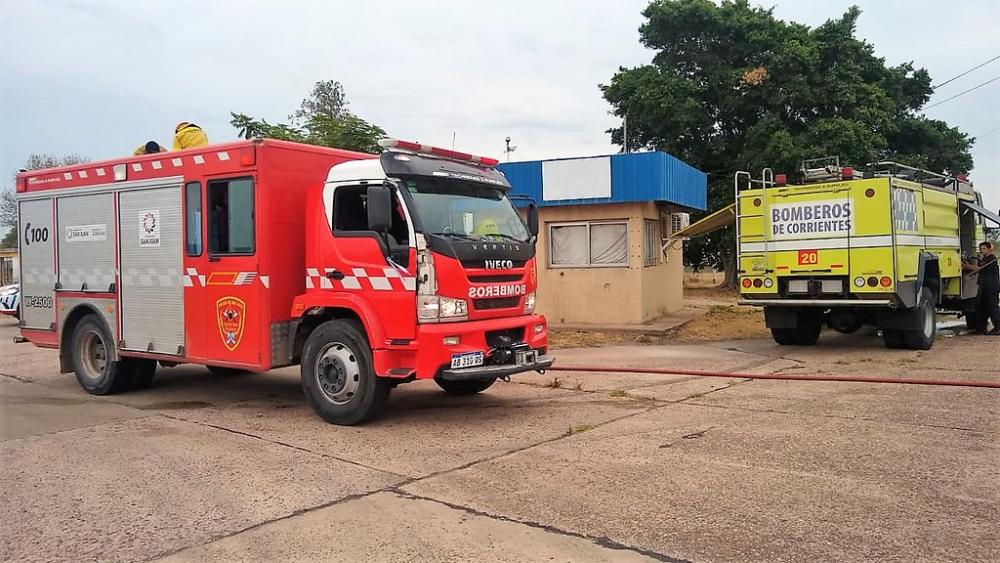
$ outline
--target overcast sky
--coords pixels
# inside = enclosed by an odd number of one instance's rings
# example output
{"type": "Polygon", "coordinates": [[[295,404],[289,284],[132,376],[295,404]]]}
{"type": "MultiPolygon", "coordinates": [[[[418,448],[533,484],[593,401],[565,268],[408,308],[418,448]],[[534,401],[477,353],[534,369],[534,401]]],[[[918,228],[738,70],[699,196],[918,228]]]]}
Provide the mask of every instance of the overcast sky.
{"type": "MultiPolygon", "coordinates": [[[[201,124],[213,142],[235,139],[236,132],[228,123],[230,110],[283,121],[318,80],[331,79],[342,81],[354,113],[385,128],[391,136],[448,146],[457,135],[456,149],[501,157],[506,135],[517,148],[513,160],[615,153],[604,130],[617,124],[596,85],[609,80],[618,67],[649,63],[652,53],[639,46],[637,33],[645,0],[454,2],[273,1],[243,2],[96,0],[0,0],[2,49],[0,53],[0,173],[8,179],[31,153],[79,153],[96,160],[126,155],[149,138],[169,146],[174,124],[183,119],[201,124]]],[[[891,65],[912,60],[940,82],[1000,53],[1000,2],[993,0],[940,1],[788,0],[774,3],[778,17],[815,25],[857,3],[864,9],[858,30],[891,65]]],[[[1000,207],[1000,83],[996,82],[927,112],[983,139],[975,144],[973,179],[993,209],[1000,207]]],[[[942,88],[931,103],[1000,75],[1000,60],[942,88]]]]}

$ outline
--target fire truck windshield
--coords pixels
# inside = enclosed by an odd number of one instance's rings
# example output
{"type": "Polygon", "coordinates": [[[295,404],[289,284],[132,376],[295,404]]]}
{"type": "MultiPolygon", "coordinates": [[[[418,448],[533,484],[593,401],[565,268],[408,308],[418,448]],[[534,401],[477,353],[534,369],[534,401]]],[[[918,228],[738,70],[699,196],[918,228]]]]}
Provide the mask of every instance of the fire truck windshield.
{"type": "Polygon", "coordinates": [[[524,223],[509,200],[501,189],[469,181],[424,177],[403,178],[400,186],[408,191],[413,201],[424,232],[430,234],[450,235],[477,240],[506,240],[527,242],[530,236],[524,223]]]}

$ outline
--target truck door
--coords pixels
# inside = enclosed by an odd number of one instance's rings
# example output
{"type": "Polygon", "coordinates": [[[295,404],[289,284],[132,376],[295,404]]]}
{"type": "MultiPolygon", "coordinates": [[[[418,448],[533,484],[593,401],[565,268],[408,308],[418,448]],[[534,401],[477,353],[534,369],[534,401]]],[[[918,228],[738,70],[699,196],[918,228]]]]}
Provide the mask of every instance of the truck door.
{"type": "Polygon", "coordinates": [[[190,357],[226,364],[258,366],[263,362],[260,348],[262,319],[267,314],[258,278],[259,268],[256,231],[255,178],[248,176],[207,179],[204,183],[192,181],[186,185],[186,217],[187,293],[191,301],[187,309],[188,326],[192,328],[188,341],[190,357]]]}
{"type": "Polygon", "coordinates": [[[56,281],[55,268],[55,242],[58,235],[54,228],[53,219],[53,202],[51,198],[20,201],[19,206],[19,247],[21,282],[20,293],[23,328],[49,330],[55,327],[54,289],[56,281]]]}
{"type": "Polygon", "coordinates": [[[182,278],[181,190],[179,184],[167,187],[124,191],[119,194],[119,217],[121,292],[122,348],[132,350],[184,356],[184,298],[182,278]]]}
{"type": "Polygon", "coordinates": [[[361,295],[377,311],[388,339],[414,339],[416,334],[415,287],[415,265],[413,261],[413,229],[404,206],[397,194],[393,193],[393,219],[389,234],[384,238],[368,229],[366,204],[367,185],[342,185],[334,188],[332,200],[332,215],[333,243],[325,246],[322,251],[324,271],[317,276],[318,287],[361,295]]]}

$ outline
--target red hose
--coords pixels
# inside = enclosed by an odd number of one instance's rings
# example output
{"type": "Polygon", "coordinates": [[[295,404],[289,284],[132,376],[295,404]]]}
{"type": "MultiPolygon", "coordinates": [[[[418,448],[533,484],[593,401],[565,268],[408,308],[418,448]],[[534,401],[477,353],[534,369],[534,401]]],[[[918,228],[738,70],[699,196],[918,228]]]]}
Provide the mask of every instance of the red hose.
{"type": "Polygon", "coordinates": [[[794,381],[817,381],[840,382],[877,383],[890,383],[910,385],[923,385],[988,388],[1000,389],[1000,381],[965,381],[930,379],[900,378],[859,376],[812,374],[802,375],[759,374],[716,372],[693,370],[653,368],[620,368],[585,366],[552,366],[546,371],[581,372],[631,373],[731,378],[794,381]]]}

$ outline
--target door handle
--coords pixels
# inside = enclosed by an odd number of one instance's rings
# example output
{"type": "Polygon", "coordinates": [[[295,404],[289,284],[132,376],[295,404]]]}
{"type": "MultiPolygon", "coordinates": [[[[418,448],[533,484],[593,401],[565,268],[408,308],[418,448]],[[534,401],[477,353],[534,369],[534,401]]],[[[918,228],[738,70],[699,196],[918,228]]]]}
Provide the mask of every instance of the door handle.
{"type": "Polygon", "coordinates": [[[332,280],[342,280],[345,278],[345,274],[338,270],[334,269],[326,272],[326,277],[332,280]]]}

